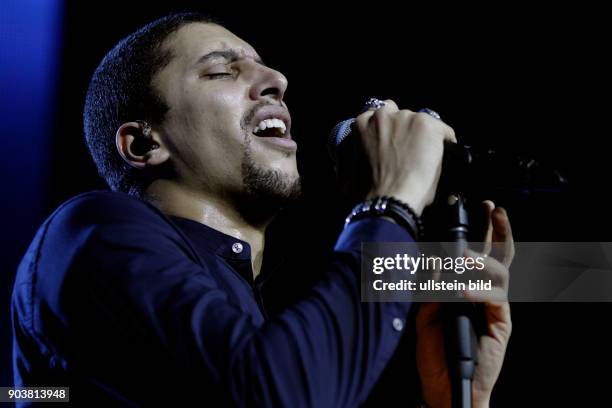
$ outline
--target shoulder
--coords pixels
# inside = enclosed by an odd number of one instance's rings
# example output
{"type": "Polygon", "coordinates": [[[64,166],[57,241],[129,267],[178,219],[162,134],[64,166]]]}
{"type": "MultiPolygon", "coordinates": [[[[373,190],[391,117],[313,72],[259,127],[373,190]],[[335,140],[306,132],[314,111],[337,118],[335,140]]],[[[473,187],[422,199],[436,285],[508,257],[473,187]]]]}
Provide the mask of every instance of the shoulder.
{"type": "Polygon", "coordinates": [[[115,242],[130,241],[138,236],[138,239],[162,237],[169,238],[174,241],[182,241],[182,235],[172,221],[158,209],[148,202],[121,192],[101,191],[91,191],[71,198],[58,207],[41,228],[45,230],[42,234],[49,240],[59,240],[74,247],[97,236],[103,235],[115,242]]]}
{"type": "Polygon", "coordinates": [[[105,279],[109,281],[124,273],[128,279],[138,272],[146,273],[159,265],[175,265],[177,261],[193,259],[193,252],[188,242],[172,222],[160,211],[151,204],[123,193],[104,191],[92,191],[73,197],[58,207],[41,226],[25,254],[18,268],[13,293],[13,306],[21,324],[29,330],[35,330],[34,326],[40,325],[41,316],[34,311],[42,304],[56,316],[65,316],[65,307],[75,306],[74,300],[92,288],[85,285],[105,279]]]}
{"type": "Polygon", "coordinates": [[[39,229],[28,251],[31,259],[37,266],[46,260],[57,264],[58,257],[68,262],[80,253],[82,249],[103,240],[109,248],[119,247],[145,241],[158,245],[164,242],[169,242],[186,250],[185,241],[182,235],[170,220],[160,211],[149,203],[124,193],[105,191],[92,191],[75,196],[62,204],[51,214],[39,229]]]}
{"type": "Polygon", "coordinates": [[[81,223],[102,225],[103,224],[129,221],[136,222],[148,221],[165,222],[165,218],[160,211],[150,204],[142,200],[121,192],[101,191],[91,191],[79,195],[72,198],[60,205],[56,211],[49,217],[51,222],[60,223],[64,220],[77,225],[81,223]]]}
{"type": "Polygon", "coordinates": [[[134,262],[157,262],[161,258],[168,260],[185,259],[196,259],[195,251],[189,241],[167,217],[152,205],[123,193],[100,191],[95,191],[81,194],[66,201],[55,210],[40,227],[25,254],[18,268],[15,283],[15,296],[30,300],[33,296],[33,286],[40,293],[58,293],[69,273],[75,272],[79,276],[83,276],[110,263],[109,269],[121,269],[134,262]]]}

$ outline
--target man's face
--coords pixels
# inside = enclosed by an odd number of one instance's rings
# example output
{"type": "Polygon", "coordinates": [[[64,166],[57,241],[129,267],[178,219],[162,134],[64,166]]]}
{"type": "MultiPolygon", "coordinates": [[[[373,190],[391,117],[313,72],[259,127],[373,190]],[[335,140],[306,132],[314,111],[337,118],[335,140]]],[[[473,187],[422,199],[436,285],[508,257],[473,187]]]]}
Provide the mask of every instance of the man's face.
{"type": "Polygon", "coordinates": [[[290,137],[291,120],[283,98],[288,80],[280,73],[265,66],[251,46],[224,28],[213,24],[193,23],[184,26],[175,32],[164,44],[173,54],[172,61],[157,74],[152,84],[170,108],[162,125],[162,136],[183,185],[215,195],[276,197],[280,199],[294,197],[299,190],[299,178],[296,162],[296,144],[290,137]]]}

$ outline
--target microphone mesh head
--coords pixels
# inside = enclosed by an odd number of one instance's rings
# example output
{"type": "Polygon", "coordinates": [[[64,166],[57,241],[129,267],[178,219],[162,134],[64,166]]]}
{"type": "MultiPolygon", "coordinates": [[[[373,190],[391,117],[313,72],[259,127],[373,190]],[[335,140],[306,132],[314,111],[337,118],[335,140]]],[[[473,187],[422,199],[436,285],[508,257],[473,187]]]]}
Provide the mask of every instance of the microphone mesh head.
{"type": "Polygon", "coordinates": [[[336,162],[336,149],[352,131],[351,125],[355,122],[355,118],[351,118],[338,123],[332,130],[330,134],[328,146],[329,153],[332,159],[336,162]]]}

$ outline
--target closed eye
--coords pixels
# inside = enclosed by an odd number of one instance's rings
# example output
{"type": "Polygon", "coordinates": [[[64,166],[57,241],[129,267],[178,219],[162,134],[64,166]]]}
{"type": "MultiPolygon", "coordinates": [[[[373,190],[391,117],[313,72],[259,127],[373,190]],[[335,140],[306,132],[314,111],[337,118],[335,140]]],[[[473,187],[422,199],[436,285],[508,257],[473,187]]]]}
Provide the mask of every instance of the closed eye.
{"type": "Polygon", "coordinates": [[[202,75],[205,77],[212,79],[224,77],[234,75],[231,73],[224,72],[222,73],[214,73],[202,75]]]}

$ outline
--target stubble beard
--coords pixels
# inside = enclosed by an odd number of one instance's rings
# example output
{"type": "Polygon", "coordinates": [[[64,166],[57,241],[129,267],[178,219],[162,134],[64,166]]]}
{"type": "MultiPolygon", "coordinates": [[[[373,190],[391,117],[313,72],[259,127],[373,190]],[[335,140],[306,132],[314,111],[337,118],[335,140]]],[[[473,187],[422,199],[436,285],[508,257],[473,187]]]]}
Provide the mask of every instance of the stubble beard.
{"type": "Polygon", "coordinates": [[[243,193],[238,201],[239,210],[245,219],[254,224],[266,224],[281,210],[287,205],[300,197],[302,190],[300,177],[292,178],[288,175],[278,170],[265,168],[257,164],[254,160],[251,151],[251,135],[245,134],[243,145],[243,154],[241,167],[243,186],[243,193]]]}

